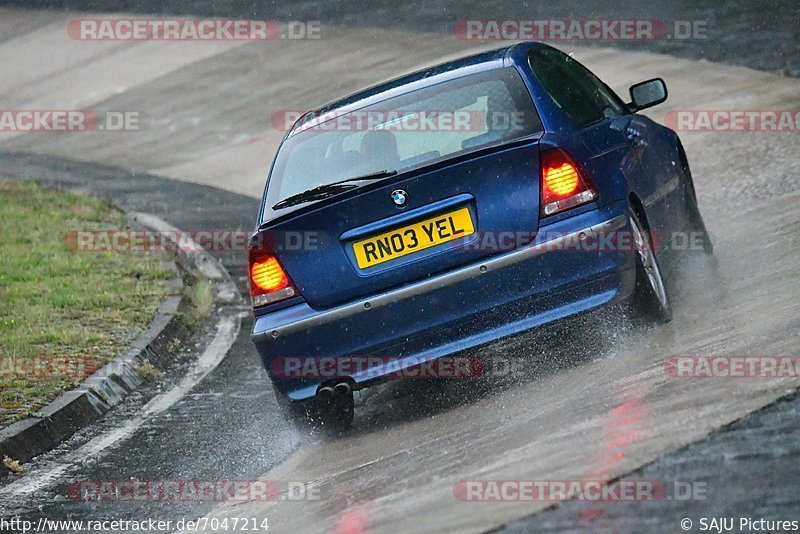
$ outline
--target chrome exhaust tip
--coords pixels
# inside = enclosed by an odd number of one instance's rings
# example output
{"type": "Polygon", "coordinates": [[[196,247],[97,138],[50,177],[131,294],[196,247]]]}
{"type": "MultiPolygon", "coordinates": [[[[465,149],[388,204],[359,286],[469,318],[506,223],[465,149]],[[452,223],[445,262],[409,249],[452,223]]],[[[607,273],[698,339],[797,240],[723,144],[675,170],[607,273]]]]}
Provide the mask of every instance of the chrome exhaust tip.
{"type": "Polygon", "coordinates": [[[328,386],[324,386],[318,389],[317,395],[320,399],[327,400],[331,399],[335,393],[334,388],[328,386]]]}

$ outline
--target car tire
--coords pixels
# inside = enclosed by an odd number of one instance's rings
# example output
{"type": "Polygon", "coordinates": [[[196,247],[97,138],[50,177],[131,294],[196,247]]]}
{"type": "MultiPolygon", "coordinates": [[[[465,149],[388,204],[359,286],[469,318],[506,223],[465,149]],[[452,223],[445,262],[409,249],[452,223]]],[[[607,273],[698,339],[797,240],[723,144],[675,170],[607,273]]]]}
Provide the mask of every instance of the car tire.
{"type": "Polygon", "coordinates": [[[629,218],[632,229],[635,248],[636,278],[634,294],[632,300],[632,304],[635,311],[659,322],[667,323],[672,319],[672,310],[666,284],[661,272],[655,253],[652,248],[650,238],[645,226],[641,221],[635,210],[631,208],[629,218]]]}
{"type": "Polygon", "coordinates": [[[713,243],[709,233],[706,228],[704,220],[699,210],[696,197],[692,194],[688,201],[691,204],[688,206],[689,210],[692,227],[696,232],[700,233],[704,253],[709,256],[712,256],[714,251],[713,243]]]}
{"type": "Polygon", "coordinates": [[[701,234],[702,245],[704,253],[709,256],[713,255],[713,244],[710,235],[707,230],[704,220],[700,212],[693,180],[692,174],[682,146],[679,146],[682,169],[684,176],[685,195],[688,212],[692,229],[701,234]]]}

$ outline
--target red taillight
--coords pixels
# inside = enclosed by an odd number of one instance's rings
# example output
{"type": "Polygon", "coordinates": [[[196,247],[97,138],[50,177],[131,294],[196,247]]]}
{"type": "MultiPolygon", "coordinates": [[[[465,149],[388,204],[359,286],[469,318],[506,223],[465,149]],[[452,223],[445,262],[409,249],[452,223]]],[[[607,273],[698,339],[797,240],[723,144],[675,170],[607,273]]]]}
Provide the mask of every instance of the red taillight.
{"type": "Polygon", "coordinates": [[[570,156],[563,149],[552,149],[541,152],[541,216],[549,216],[594,200],[598,197],[596,190],[588,179],[583,176],[570,156]]]}
{"type": "Polygon", "coordinates": [[[278,261],[271,252],[260,246],[254,246],[249,249],[248,253],[249,275],[249,286],[253,308],[258,307],[295,296],[297,292],[291,280],[278,261]]]}

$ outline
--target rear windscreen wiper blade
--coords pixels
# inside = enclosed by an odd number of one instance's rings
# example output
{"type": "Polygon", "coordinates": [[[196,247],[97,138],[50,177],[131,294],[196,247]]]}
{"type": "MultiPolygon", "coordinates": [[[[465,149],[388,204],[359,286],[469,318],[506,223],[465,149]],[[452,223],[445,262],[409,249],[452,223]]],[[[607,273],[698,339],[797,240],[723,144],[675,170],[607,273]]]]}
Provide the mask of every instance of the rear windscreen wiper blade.
{"type": "Polygon", "coordinates": [[[288,197],[284,199],[272,206],[272,210],[277,210],[287,207],[328,197],[337,193],[359,187],[351,183],[361,181],[373,181],[396,175],[397,170],[382,170],[359,176],[350,178],[322,185],[288,197]]]}

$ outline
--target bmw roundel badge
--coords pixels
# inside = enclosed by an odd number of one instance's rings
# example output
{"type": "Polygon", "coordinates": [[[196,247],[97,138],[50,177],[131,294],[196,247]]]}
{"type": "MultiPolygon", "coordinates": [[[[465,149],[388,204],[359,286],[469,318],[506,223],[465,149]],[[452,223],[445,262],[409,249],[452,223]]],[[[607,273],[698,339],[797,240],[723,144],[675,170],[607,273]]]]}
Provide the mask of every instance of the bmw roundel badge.
{"type": "Polygon", "coordinates": [[[407,202],[408,198],[407,192],[401,189],[397,189],[399,190],[394,190],[391,194],[391,198],[393,202],[396,206],[400,207],[404,206],[407,202]]]}

